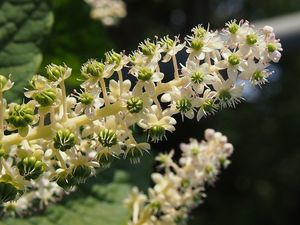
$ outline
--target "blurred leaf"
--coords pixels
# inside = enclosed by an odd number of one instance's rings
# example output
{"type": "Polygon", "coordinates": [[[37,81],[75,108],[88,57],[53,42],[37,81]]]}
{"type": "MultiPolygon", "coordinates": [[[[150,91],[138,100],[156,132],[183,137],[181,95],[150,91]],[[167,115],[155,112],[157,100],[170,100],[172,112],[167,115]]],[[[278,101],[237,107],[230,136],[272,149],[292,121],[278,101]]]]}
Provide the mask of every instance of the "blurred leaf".
{"type": "Polygon", "coordinates": [[[11,73],[16,84],[13,89],[9,94],[8,98],[10,101],[20,97],[24,87],[29,78],[36,73],[42,61],[42,54],[40,49],[40,45],[43,39],[49,32],[53,23],[53,16],[49,6],[48,1],[42,0],[5,0],[0,2],[0,74],[7,76],[11,73]]]}
{"type": "Polygon", "coordinates": [[[137,185],[141,190],[146,191],[146,189],[150,184],[150,176],[153,163],[153,158],[148,155],[143,157],[140,164],[132,165],[127,161],[119,160],[115,163],[113,163],[113,167],[98,174],[96,178],[92,178],[85,184],[79,187],[77,191],[71,194],[60,203],[51,206],[44,212],[38,215],[23,219],[19,218],[12,218],[0,221],[0,225],[69,225],[123,225],[127,224],[128,216],[128,212],[123,206],[123,200],[127,197],[131,190],[132,186],[137,185]]]}

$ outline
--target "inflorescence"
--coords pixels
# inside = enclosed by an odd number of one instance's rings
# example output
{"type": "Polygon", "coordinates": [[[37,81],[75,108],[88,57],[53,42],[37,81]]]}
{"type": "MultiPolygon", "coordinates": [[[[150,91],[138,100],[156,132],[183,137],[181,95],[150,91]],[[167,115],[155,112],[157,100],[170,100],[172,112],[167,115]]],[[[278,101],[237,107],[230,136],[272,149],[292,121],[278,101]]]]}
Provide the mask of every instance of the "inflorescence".
{"type": "Polygon", "coordinates": [[[71,76],[72,69],[64,65],[47,65],[45,75],[36,75],[29,81],[29,88],[25,91],[26,100],[21,104],[12,103],[8,104],[2,94],[13,86],[13,82],[5,76],[0,76],[0,203],[6,212],[10,210],[20,215],[28,212],[34,207],[33,202],[38,202],[39,209],[50,201],[54,201],[94,174],[97,167],[108,167],[114,159],[124,157],[135,163],[139,162],[142,155],[150,149],[150,141],[157,142],[166,138],[167,133],[175,131],[176,120],[173,115],[180,114],[182,118],[197,119],[213,114],[222,108],[233,107],[242,100],[244,81],[249,81],[254,85],[262,86],[272,73],[267,69],[271,62],[278,62],[281,56],[282,47],[270,26],[257,30],[246,21],[230,21],[221,32],[206,29],[200,25],[192,29],[192,33],[182,41],[177,37],[172,38],[168,36],[153,40],[148,39],[138,45],[138,49],[129,55],[112,51],[106,53],[103,61],[91,59],[82,66],[81,72],[84,78],[81,89],[66,95],[65,80],[71,76]],[[174,69],[174,77],[167,83],[164,72],[160,70],[161,63],[171,63],[174,69]],[[148,142],[139,142],[132,132],[134,125],[142,128],[148,135],[148,142]],[[187,52],[188,56],[185,63],[178,65],[177,54],[183,51],[187,52]],[[114,75],[118,76],[118,80],[110,79],[114,75]],[[137,80],[133,86],[132,79],[137,80]]]}
{"type": "Polygon", "coordinates": [[[131,213],[131,218],[127,225],[155,225],[166,224],[170,225],[185,224],[188,218],[188,213],[194,208],[201,203],[205,197],[205,185],[214,183],[222,167],[226,168],[230,162],[227,158],[233,153],[233,146],[227,142],[227,138],[220,133],[208,128],[205,132],[205,140],[199,142],[195,139],[191,139],[189,144],[181,144],[182,155],[178,163],[173,161],[174,150],[167,154],[161,154],[156,157],[156,160],[159,161],[159,168],[164,171],[161,173],[152,173],[152,179],[154,184],[153,188],[148,189],[148,194],[147,196],[139,192],[138,188],[134,187],[129,197],[125,200],[125,204],[131,213]]]}

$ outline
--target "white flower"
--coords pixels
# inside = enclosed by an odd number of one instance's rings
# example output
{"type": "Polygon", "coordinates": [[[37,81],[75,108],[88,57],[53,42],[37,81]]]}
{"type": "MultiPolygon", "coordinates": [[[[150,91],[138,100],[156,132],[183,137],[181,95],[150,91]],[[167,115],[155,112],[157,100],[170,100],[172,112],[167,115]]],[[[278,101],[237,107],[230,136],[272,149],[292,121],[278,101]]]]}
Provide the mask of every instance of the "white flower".
{"type": "Polygon", "coordinates": [[[104,105],[104,100],[99,96],[101,91],[101,89],[99,88],[94,88],[92,89],[86,89],[86,90],[81,92],[81,93],[78,92],[77,91],[75,96],[78,98],[78,102],[75,107],[75,112],[77,115],[81,115],[83,112],[90,118],[94,117],[95,115],[96,110],[100,108],[104,105]]]}
{"type": "Polygon", "coordinates": [[[151,139],[152,140],[156,142],[160,140],[164,137],[165,137],[165,132],[168,131],[172,132],[176,130],[175,129],[174,125],[176,124],[176,120],[170,116],[168,115],[169,111],[165,111],[161,112],[159,108],[155,105],[152,105],[147,114],[145,114],[143,118],[138,122],[138,125],[142,128],[149,131],[148,135],[151,139]]]}
{"type": "Polygon", "coordinates": [[[109,91],[110,89],[109,98],[112,103],[113,103],[119,100],[124,99],[128,99],[128,97],[130,94],[130,90],[131,84],[130,80],[126,80],[122,82],[122,93],[120,93],[120,81],[110,80],[109,85],[109,91]]]}
{"type": "Polygon", "coordinates": [[[168,36],[166,36],[162,38],[159,43],[161,44],[161,48],[162,48],[164,52],[166,52],[165,56],[163,58],[162,62],[167,63],[165,62],[169,62],[172,57],[174,56],[180,51],[184,48],[186,43],[185,42],[181,44],[180,43],[179,37],[175,37],[175,40],[170,39],[168,36]]]}
{"type": "Polygon", "coordinates": [[[266,69],[264,69],[270,65],[263,62],[264,61],[259,61],[256,63],[252,60],[248,60],[247,66],[245,70],[245,71],[240,74],[239,78],[243,80],[250,80],[253,85],[260,85],[265,83],[269,81],[267,79],[272,73],[270,72],[266,69]]]}

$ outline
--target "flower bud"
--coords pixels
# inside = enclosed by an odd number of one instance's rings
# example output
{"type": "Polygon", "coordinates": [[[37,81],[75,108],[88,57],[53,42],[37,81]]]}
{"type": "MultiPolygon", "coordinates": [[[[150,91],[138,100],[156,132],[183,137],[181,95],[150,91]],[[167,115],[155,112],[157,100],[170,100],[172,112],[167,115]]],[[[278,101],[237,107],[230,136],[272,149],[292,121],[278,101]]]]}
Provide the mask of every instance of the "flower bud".
{"type": "Polygon", "coordinates": [[[103,75],[105,65],[103,63],[96,61],[98,60],[92,59],[91,59],[82,66],[81,71],[82,74],[87,77],[102,77],[103,75]]]}
{"type": "Polygon", "coordinates": [[[101,143],[103,147],[111,147],[116,144],[118,143],[117,136],[115,132],[111,129],[105,129],[100,132],[99,137],[98,139],[100,143],[101,143]]]}
{"type": "Polygon", "coordinates": [[[131,97],[127,102],[127,108],[129,112],[133,114],[135,113],[139,113],[143,108],[143,102],[141,98],[139,97],[131,97]]]}
{"type": "Polygon", "coordinates": [[[11,124],[15,127],[18,128],[25,127],[29,125],[31,125],[34,120],[34,109],[28,105],[24,104],[20,105],[16,104],[14,106],[10,108],[8,117],[7,122],[11,124]]]}
{"type": "Polygon", "coordinates": [[[0,91],[2,91],[6,85],[8,81],[6,77],[2,75],[0,75],[0,91]]]}
{"type": "Polygon", "coordinates": [[[86,179],[90,176],[92,171],[90,167],[85,165],[81,165],[77,166],[73,169],[72,174],[75,179],[76,177],[77,182],[80,183],[84,183],[86,179]]]}
{"type": "Polygon", "coordinates": [[[6,202],[15,200],[17,195],[19,191],[15,186],[11,180],[11,178],[7,175],[5,175],[0,178],[0,204],[2,204],[6,202]]]}
{"type": "Polygon", "coordinates": [[[20,175],[21,175],[27,180],[33,179],[37,179],[45,170],[45,164],[41,161],[37,159],[37,158],[33,156],[29,156],[22,159],[17,165],[20,175]]]}
{"type": "Polygon", "coordinates": [[[42,91],[34,95],[33,98],[34,99],[43,107],[51,106],[55,101],[56,99],[56,93],[55,89],[50,88],[42,91]]]}
{"type": "Polygon", "coordinates": [[[151,141],[157,142],[158,141],[162,140],[162,139],[165,135],[165,130],[162,126],[158,125],[154,125],[156,126],[151,127],[149,130],[148,134],[151,139],[151,141]]]}
{"type": "Polygon", "coordinates": [[[65,151],[71,148],[76,145],[75,137],[74,133],[68,130],[61,130],[57,132],[53,140],[54,140],[54,146],[57,150],[58,149],[62,151],[65,151]]]}
{"type": "Polygon", "coordinates": [[[62,66],[54,64],[51,64],[46,67],[46,75],[44,75],[47,79],[54,82],[59,80],[59,79],[64,77],[67,72],[68,68],[66,66],[62,66]]]}

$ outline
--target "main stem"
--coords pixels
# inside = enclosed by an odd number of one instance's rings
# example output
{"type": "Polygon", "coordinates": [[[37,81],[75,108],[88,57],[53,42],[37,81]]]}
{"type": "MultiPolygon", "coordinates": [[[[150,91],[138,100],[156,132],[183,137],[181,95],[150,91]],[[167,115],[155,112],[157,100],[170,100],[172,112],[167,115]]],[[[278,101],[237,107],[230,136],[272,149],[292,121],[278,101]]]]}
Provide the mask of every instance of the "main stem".
{"type": "Polygon", "coordinates": [[[4,111],[3,94],[1,90],[0,93],[0,139],[1,141],[4,135],[4,128],[3,124],[4,116],[4,111]]]}
{"type": "MultiPolygon", "coordinates": [[[[52,136],[52,132],[51,125],[45,126],[37,126],[30,130],[28,134],[25,138],[16,133],[8,135],[4,135],[1,143],[5,149],[8,149],[11,145],[15,145],[19,144],[23,140],[35,140],[45,138],[49,138],[52,136]]],[[[104,107],[96,111],[95,120],[98,120],[107,116],[116,114],[124,109],[120,101],[112,104],[107,105],[104,107]]],[[[73,118],[69,118],[65,121],[62,121],[61,125],[68,129],[74,129],[86,124],[90,123],[92,121],[85,115],[81,115],[73,118]]],[[[177,80],[173,80],[167,83],[162,83],[157,85],[156,90],[156,96],[166,92],[172,90],[172,87],[177,86],[177,87],[182,85],[184,81],[181,77],[177,80]]]]}

